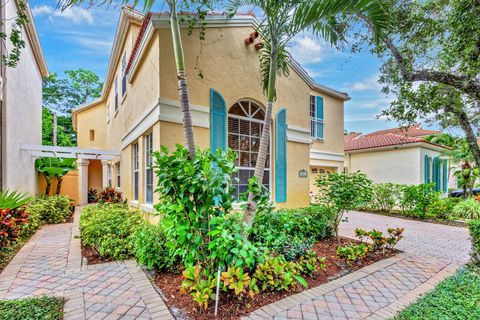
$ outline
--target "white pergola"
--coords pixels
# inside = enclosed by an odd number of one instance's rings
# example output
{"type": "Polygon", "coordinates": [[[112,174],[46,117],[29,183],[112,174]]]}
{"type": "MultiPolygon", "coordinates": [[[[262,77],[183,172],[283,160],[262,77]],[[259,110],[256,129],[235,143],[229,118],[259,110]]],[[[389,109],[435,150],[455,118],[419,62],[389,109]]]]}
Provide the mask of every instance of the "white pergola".
{"type": "Polygon", "coordinates": [[[110,150],[90,149],[85,149],[74,147],[48,146],[40,145],[33,145],[25,144],[20,146],[21,151],[30,152],[32,157],[37,158],[41,157],[62,158],[70,158],[77,159],[78,175],[78,183],[79,197],[78,202],[80,205],[88,203],[88,170],[89,160],[100,160],[102,164],[102,187],[105,188],[108,184],[108,163],[117,159],[120,157],[120,152],[110,150]]]}

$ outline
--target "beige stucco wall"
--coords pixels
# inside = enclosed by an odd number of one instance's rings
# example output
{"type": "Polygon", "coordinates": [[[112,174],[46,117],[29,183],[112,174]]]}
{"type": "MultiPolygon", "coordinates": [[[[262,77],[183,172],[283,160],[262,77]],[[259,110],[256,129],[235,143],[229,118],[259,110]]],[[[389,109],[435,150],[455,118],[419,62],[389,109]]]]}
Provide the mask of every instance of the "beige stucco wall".
{"type": "Polygon", "coordinates": [[[78,113],[77,116],[77,144],[79,148],[84,148],[107,149],[107,145],[106,140],[107,131],[105,123],[106,121],[105,106],[104,102],[97,105],[88,109],[87,111],[78,113]],[[90,130],[93,130],[94,134],[93,140],[91,140],[90,134],[90,130]]]}
{"type": "Polygon", "coordinates": [[[364,173],[376,183],[387,183],[385,182],[404,184],[418,184],[423,183],[423,171],[421,159],[421,147],[412,147],[369,152],[355,153],[350,153],[346,155],[346,164],[349,172],[354,172],[359,171],[364,173]]]}
{"type": "MultiPolygon", "coordinates": [[[[143,139],[145,134],[153,130],[154,150],[158,150],[161,144],[173,149],[176,143],[184,143],[181,118],[175,116],[168,120],[164,119],[163,110],[159,112],[158,121],[145,125],[147,112],[155,108],[158,102],[168,104],[170,109],[178,104],[178,86],[170,32],[168,28],[162,28],[154,32],[127,87],[127,95],[121,98],[121,60],[115,66],[115,72],[118,76],[119,90],[119,111],[114,113],[114,97],[113,82],[106,90],[107,94],[104,102],[98,106],[99,112],[94,107],[78,113],[77,118],[79,134],[79,146],[86,147],[91,146],[88,136],[87,125],[81,123],[95,123],[95,126],[106,128],[104,148],[121,151],[121,189],[129,200],[133,199],[132,150],[131,145],[138,140],[140,151],[140,192],[138,206],[141,207],[144,200],[144,152],[143,139]],[[142,132],[135,132],[141,126],[142,132]],[[130,142],[122,145],[122,140],[130,142]]],[[[182,30],[183,43],[191,106],[194,110],[195,136],[197,146],[201,148],[209,147],[210,139],[209,123],[210,89],[216,89],[224,98],[228,108],[241,99],[251,99],[264,107],[265,100],[260,83],[258,55],[253,46],[245,47],[244,40],[253,29],[249,27],[230,27],[226,25],[222,28],[207,28],[207,37],[202,48],[196,33],[189,37],[186,30],[182,30]],[[203,78],[198,75],[201,69],[203,78]]],[[[272,119],[272,155],[271,165],[274,172],[274,160],[275,114],[282,108],[287,108],[287,125],[310,130],[309,105],[310,93],[324,96],[326,140],[318,144],[317,149],[335,153],[343,153],[343,102],[335,98],[312,91],[296,72],[291,70],[289,77],[278,78],[277,99],[274,105],[272,119]]],[[[309,200],[310,178],[298,178],[298,171],[304,169],[309,171],[309,156],[310,144],[288,141],[287,148],[287,202],[278,206],[297,207],[307,205],[309,200]]],[[[133,39],[138,30],[138,26],[128,30],[127,39],[133,39]]],[[[126,41],[127,58],[129,57],[134,41],[126,41]]],[[[272,185],[272,196],[275,191],[272,185]]]]}
{"type": "MultiPolygon", "coordinates": [[[[34,160],[29,152],[19,150],[22,144],[41,144],[42,86],[42,77],[34,56],[31,43],[23,28],[22,37],[26,43],[26,47],[21,50],[20,60],[16,68],[6,68],[4,80],[4,93],[2,105],[3,111],[3,184],[4,189],[18,190],[31,193],[36,193],[38,184],[34,167],[34,160]]],[[[10,34],[11,27],[14,22],[13,17],[17,16],[16,1],[5,1],[3,9],[6,17],[11,17],[4,20],[6,33],[10,34]]],[[[12,52],[10,41],[5,41],[7,51],[12,52]]]]}

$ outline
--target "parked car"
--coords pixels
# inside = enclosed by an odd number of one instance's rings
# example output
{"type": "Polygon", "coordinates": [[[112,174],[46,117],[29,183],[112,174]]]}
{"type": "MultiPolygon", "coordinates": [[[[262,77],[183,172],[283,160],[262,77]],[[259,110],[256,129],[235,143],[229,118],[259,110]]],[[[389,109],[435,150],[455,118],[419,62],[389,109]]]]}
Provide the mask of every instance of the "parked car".
{"type": "MultiPolygon", "coordinates": [[[[463,189],[456,189],[458,190],[453,190],[450,192],[450,196],[453,197],[461,197],[465,194],[464,193],[463,189]]],[[[474,196],[480,194],[480,188],[474,188],[472,191],[474,196]]]]}

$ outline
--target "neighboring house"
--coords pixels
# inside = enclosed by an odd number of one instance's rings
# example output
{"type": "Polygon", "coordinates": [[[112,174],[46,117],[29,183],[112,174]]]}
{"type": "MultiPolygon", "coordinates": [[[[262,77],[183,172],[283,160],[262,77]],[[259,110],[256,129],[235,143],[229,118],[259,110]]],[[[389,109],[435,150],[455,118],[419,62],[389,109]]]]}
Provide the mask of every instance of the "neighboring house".
{"type": "MultiPolygon", "coordinates": [[[[48,76],[48,72],[30,9],[27,8],[28,23],[22,29],[22,38],[25,42],[25,48],[21,49],[20,61],[15,68],[7,67],[1,62],[0,72],[1,82],[0,117],[1,133],[1,171],[0,175],[1,189],[19,190],[25,192],[36,193],[38,188],[38,181],[35,177],[34,159],[30,153],[21,150],[20,146],[24,144],[42,144],[42,78],[48,76]]],[[[0,12],[3,31],[10,35],[14,19],[17,15],[18,7],[17,0],[1,2],[0,12]]],[[[12,48],[11,43],[7,40],[1,39],[1,54],[11,52],[12,48]]]]}
{"type": "MultiPolygon", "coordinates": [[[[121,190],[128,199],[131,206],[150,212],[158,196],[153,194],[157,182],[152,167],[151,151],[164,145],[173,150],[176,144],[184,142],[176,73],[168,15],[150,14],[145,17],[135,11],[123,8],[119,21],[101,98],[89,104],[78,107],[73,112],[73,126],[78,131],[78,148],[94,148],[119,152],[120,156],[112,161],[88,161],[88,180],[80,183],[84,187],[98,187],[101,179],[102,186],[111,185],[121,190]]],[[[222,15],[212,14],[206,18],[206,40],[201,44],[196,29],[190,37],[187,27],[182,28],[182,34],[196,143],[201,148],[228,147],[238,152],[238,170],[235,197],[246,191],[248,178],[253,176],[264,117],[265,98],[262,90],[258,56],[254,45],[246,46],[245,41],[258,23],[253,15],[238,15],[229,20],[222,15]]],[[[315,83],[293,58],[290,64],[290,76],[278,78],[277,100],[273,109],[271,142],[266,172],[263,182],[270,190],[277,207],[296,207],[308,205],[312,169],[321,170],[343,170],[343,106],[349,95],[315,83]]]]}
{"type": "Polygon", "coordinates": [[[448,161],[442,154],[449,148],[428,142],[423,137],[440,132],[422,129],[418,124],[404,129],[399,128],[377,131],[369,134],[351,133],[345,136],[345,170],[350,173],[359,171],[367,174],[370,179],[377,183],[421,184],[433,182],[437,191],[448,191],[449,170],[448,161]]]}

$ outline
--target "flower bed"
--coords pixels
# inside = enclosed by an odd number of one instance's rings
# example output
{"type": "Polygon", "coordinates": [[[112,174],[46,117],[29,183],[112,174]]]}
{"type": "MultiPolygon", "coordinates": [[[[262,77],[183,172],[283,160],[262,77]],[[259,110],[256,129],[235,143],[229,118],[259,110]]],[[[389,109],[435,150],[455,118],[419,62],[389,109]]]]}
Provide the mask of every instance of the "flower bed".
{"type": "MultiPolygon", "coordinates": [[[[346,274],[360,269],[366,266],[397,254],[396,250],[391,251],[384,254],[377,252],[357,262],[347,266],[344,260],[340,258],[337,252],[338,243],[336,239],[326,239],[315,243],[313,249],[318,256],[323,256],[326,258],[325,263],[326,267],[310,276],[304,277],[308,284],[308,288],[298,284],[287,291],[269,291],[261,292],[251,297],[247,297],[243,300],[239,300],[230,292],[220,292],[219,308],[217,318],[224,320],[238,319],[266,305],[280,300],[289,296],[326,283],[346,274]]],[[[205,320],[214,318],[214,303],[210,304],[208,310],[203,310],[189,295],[182,292],[181,287],[182,281],[184,280],[181,274],[170,272],[155,272],[153,276],[155,283],[160,289],[166,298],[166,303],[172,313],[180,319],[187,318],[201,320],[205,320]]],[[[343,247],[349,244],[358,244],[361,242],[346,238],[340,238],[340,242],[343,247]]]]}

